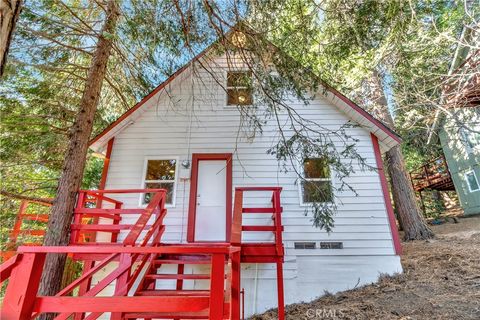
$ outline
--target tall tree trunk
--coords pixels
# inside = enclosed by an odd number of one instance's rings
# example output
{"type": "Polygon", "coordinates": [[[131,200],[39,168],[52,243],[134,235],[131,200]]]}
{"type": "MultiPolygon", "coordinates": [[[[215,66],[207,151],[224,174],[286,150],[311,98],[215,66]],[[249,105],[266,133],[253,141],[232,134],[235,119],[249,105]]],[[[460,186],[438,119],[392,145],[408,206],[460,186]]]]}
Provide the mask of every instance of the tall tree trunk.
{"type": "Polygon", "coordinates": [[[20,14],[22,6],[22,0],[0,0],[0,78],[3,74],[5,69],[6,61],[12,37],[15,26],[20,14]]]}
{"type": "MultiPolygon", "coordinates": [[[[81,184],[89,140],[105,74],[112,46],[112,36],[115,32],[119,11],[115,0],[108,1],[105,23],[98,38],[95,52],[89,70],[78,113],[70,132],[68,148],[64,162],[56,196],[52,208],[48,225],[48,230],[44,240],[44,245],[49,246],[67,245],[69,241],[70,225],[72,221],[77,192],[81,184]]],[[[40,291],[42,295],[54,295],[59,291],[61,284],[61,279],[66,259],[65,255],[51,255],[47,256],[41,282],[40,291]]]]}
{"type": "MultiPolygon", "coordinates": [[[[390,185],[396,210],[404,232],[404,240],[431,239],[434,235],[427,225],[421,211],[418,206],[412,184],[406,170],[405,162],[403,156],[400,146],[396,146],[386,153],[386,163],[390,179],[390,185]]],[[[392,117],[389,111],[386,97],[383,88],[381,75],[375,71],[370,82],[371,90],[371,96],[376,108],[375,112],[390,128],[395,129],[395,125],[392,117]]]]}

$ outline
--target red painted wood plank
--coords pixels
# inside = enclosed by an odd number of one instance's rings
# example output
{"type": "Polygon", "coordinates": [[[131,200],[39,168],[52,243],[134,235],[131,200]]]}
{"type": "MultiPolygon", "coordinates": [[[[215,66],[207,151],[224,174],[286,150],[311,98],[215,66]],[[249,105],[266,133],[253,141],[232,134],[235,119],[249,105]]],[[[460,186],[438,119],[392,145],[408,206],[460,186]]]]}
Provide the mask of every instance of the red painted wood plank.
{"type": "Polygon", "coordinates": [[[5,294],[1,311],[1,319],[30,319],[35,299],[38,289],[45,259],[46,254],[33,254],[24,254],[18,266],[14,268],[11,274],[10,281],[5,294]]]}
{"type": "Polygon", "coordinates": [[[277,255],[276,246],[273,242],[271,245],[267,246],[255,246],[253,245],[248,247],[242,246],[241,250],[241,254],[247,256],[254,256],[252,255],[259,256],[273,256],[277,255]]]}
{"type": "Polygon", "coordinates": [[[210,296],[210,291],[208,290],[142,290],[137,293],[138,295],[143,296],[175,296],[190,297],[194,296],[199,297],[206,297],[210,296]]]}
{"type": "MultiPolygon", "coordinates": [[[[122,230],[130,230],[136,225],[128,224],[115,225],[103,224],[77,224],[79,225],[72,224],[71,227],[72,230],[91,231],[113,232],[118,232],[122,230]]],[[[151,227],[147,225],[146,227],[151,227]]]]}
{"type": "Polygon", "coordinates": [[[212,259],[211,275],[210,290],[209,313],[209,319],[214,320],[222,320],[224,312],[223,308],[224,306],[224,291],[225,263],[225,256],[220,254],[214,254],[211,259],[212,259]]]}
{"type": "Polygon", "coordinates": [[[209,301],[209,297],[194,297],[174,296],[142,297],[48,297],[38,297],[33,305],[33,312],[54,312],[61,313],[84,312],[191,312],[202,311],[208,308],[209,301]]]}
{"type": "MultiPolygon", "coordinates": [[[[244,213],[275,213],[275,208],[243,208],[242,211],[244,213]]],[[[283,208],[280,208],[281,212],[283,211],[283,208]]]]}
{"type": "Polygon", "coordinates": [[[187,260],[177,259],[160,259],[154,261],[154,265],[156,266],[164,264],[184,264],[182,265],[191,264],[209,264],[211,263],[210,259],[196,259],[198,260],[191,259],[187,260]]]}
{"type": "Polygon", "coordinates": [[[202,255],[208,255],[218,253],[228,254],[237,251],[235,248],[230,248],[229,245],[222,245],[214,244],[208,245],[204,244],[198,245],[193,245],[188,244],[184,245],[177,245],[153,247],[148,246],[144,247],[109,246],[108,245],[90,246],[51,246],[33,247],[19,246],[17,252],[22,253],[89,253],[96,254],[129,253],[146,254],[150,253],[165,254],[179,254],[202,255]]]}
{"type": "Polygon", "coordinates": [[[46,232],[45,230],[20,230],[16,232],[19,234],[25,235],[40,236],[44,236],[46,232]]]}
{"type": "Polygon", "coordinates": [[[236,187],[235,190],[244,191],[281,191],[282,189],[282,187],[236,187]]]}
{"type": "Polygon", "coordinates": [[[17,254],[6,261],[0,265],[0,283],[1,283],[11,276],[12,271],[18,264],[21,260],[23,256],[17,254]]]}
{"type": "Polygon", "coordinates": [[[145,211],[144,210],[143,208],[133,209],[111,209],[91,208],[77,208],[76,210],[75,208],[75,213],[89,214],[93,215],[100,214],[141,214],[145,211]]]}
{"type": "MultiPolygon", "coordinates": [[[[265,232],[267,231],[272,232],[276,232],[277,230],[277,226],[254,226],[251,225],[247,226],[242,226],[242,230],[245,231],[254,231],[265,232]]],[[[283,231],[283,226],[279,226],[280,230],[283,231]]]]}
{"type": "Polygon", "coordinates": [[[237,188],[235,192],[234,209],[233,218],[230,241],[232,245],[236,246],[240,246],[242,241],[242,218],[243,196],[243,192],[237,188]]]}
{"type": "Polygon", "coordinates": [[[145,276],[146,278],[151,279],[158,279],[156,280],[165,279],[171,279],[192,280],[205,280],[210,279],[210,275],[208,274],[150,274],[145,276]]]}

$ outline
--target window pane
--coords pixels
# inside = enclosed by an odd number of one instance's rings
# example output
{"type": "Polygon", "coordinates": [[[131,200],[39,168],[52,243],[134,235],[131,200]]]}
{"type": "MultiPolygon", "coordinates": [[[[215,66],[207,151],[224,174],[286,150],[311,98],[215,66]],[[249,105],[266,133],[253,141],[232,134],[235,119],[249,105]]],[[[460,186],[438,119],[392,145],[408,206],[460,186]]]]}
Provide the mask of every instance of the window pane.
{"type": "Polygon", "coordinates": [[[228,98],[227,103],[227,105],[252,105],[252,94],[250,89],[227,89],[228,98]]]}
{"type": "Polygon", "coordinates": [[[175,180],[175,174],[176,160],[171,160],[148,160],[147,171],[145,179],[148,180],[175,180]]]}
{"type": "Polygon", "coordinates": [[[480,187],[477,180],[475,175],[474,172],[470,172],[466,174],[467,181],[469,185],[471,191],[474,191],[479,189],[480,187]]]}
{"type": "Polygon", "coordinates": [[[252,76],[251,72],[227,72],[227,87],[247,87],[251,86],[251,82],[252,76]]]}
{"type": "Polygon", "coordinates": [[[330,171],[329,167],[324,159],[320,158],[313,158],[311,159],[305,159],[303,164],[304,170],[304,177],[307,178],[330,178],[330,171]]]}
{"type": "Polygon", "coordinates": [[[331,202],[333,197],[332,193],[332,189],[330,181],[302,181],[302,185],[303,203],[324,202],[331,202]]]}
{"type": "MultiPolygon", "coordinates": [[[[173,199],[174,183],[172,182],[165,182],[161,183],[147,183],[145,184],[145,188],[150,189],[165,189],[167,190],[166,199],[166,204],[172,205],[173,203],[173,199]]],[[[144,204],[148,204],[150,201],[153,195],[152,193],[146,193],[144,197],[144,204]]]]}

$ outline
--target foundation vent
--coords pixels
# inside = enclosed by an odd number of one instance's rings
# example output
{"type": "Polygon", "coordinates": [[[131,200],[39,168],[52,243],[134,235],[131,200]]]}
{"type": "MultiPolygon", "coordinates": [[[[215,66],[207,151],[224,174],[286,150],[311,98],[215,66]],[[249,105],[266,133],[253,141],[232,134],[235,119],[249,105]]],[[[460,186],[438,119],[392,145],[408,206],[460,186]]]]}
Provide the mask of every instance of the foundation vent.
{"type": "Polygon", "coordinates": [[[320,242],[320,249],[343,249],[343,242],[320,242]]]}
{"type": "Polygon", "coordinates": [[[297,249],[315,249],[316,247],[316,243],[314,242],[294,242],[294,248],[297,249]]]}

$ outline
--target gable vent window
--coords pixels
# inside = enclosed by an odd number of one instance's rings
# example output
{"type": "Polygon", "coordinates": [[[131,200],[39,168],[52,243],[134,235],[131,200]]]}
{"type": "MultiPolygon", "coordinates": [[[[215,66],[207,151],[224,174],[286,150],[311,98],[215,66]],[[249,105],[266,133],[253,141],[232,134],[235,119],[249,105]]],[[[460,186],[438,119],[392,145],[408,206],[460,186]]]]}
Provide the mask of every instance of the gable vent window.
{"type": "Polygon", "coordinates": [[[315,249],[316,247],[316,243],[314,242],[294,242],[294,248],[297,249],[315,249]]]}
{"type": "Polygon", "coordinates": [[[467,182],[469,191],[472,192],[474,192],[480,190],[480,185],[477,179],[475,172],[473,170],[465,173],[465,178],[467,182]]]}
{"type": "MultiPolygon", "coordinates": [[[[177,167],[177,159],[156,159],[154,160],[147,160],[146,167],[144,175],[144,180],[143,187],[149,189],[167,189],[166,202],[167,205],[173,205],[175,197],[175,190],[177,167]]],[[[153,194],[145,194],[142,197],[142,204],[148,204],[153,194]]]]}
{"type": "Polygon", "coordinates": [[[241,72],[227,72],[227,105],[235,105],[244,106],[253,104],[252,91],[252,73],[247,71],[243,71],[241,72]]]}
{"type": "Polygon", "coordinates": [[[320,158],[310,158],[304,160],[302,168],[303,178],[300,185],[301,189],[301,198],[302,204],[332,202],[333,198],[330,168],[324,159],[320,158]]]}

